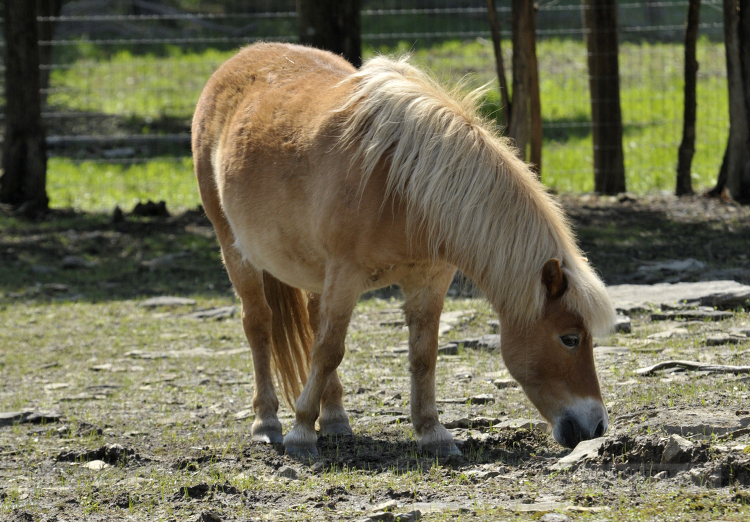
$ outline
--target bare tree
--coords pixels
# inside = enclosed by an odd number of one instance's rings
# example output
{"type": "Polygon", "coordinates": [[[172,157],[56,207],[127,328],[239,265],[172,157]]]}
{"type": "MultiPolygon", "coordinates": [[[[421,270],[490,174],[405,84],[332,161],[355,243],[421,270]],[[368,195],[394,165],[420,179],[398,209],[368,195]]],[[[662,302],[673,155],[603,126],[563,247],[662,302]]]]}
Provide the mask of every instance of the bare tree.
{"type": "Polygon", "coordinates": [[[298,28],[300,43],[327,50],[343,56],[358,68],[362,64],[361,51],[361,0],[297,0],[298,28]]]}
{"type": "Polygon", "coordinates": [[[691,178],[691,165],[695,150],[695,129],[697,104],[696,99],[697,73],[699,66],[696,57],[696,43],[698,30],[701,0],[689,0],[684,47],[685,62],[684,69],[685,80],[684,91],[684,111],[682,140],[678,152],[678,160],[675,192],[677,196],[693,194],[691,178]]]}
{"type": "Polygon", "coordinates": [[[724,27],[729,99],[729,139],[716,185],[708,194],[716,196],[721,195],[731,199],[745,202],[750,200],[750,131],[748,127],[750,111],[750,0],[724,0],[724,27]]]}
{"type": "Polygon", "coordinates": [[[488,9],[497,69],[501,92],[501,102],[503,106],[503,123],[507,128],[507,134],[514,139],[522,158],[526,159],[526,150],[530,149],[529,160],[538,175],[541,173],[542,155],[542,126],[536,50],[535,23],[535,7],[532,0],[512,0],[512,34],[513,56],[512,62],[513,76],[512,100],[508,95],[507,82],[505,75],[500,40],[499,24],[494,0],[487,0],[488,9]]]}
{"type": "Polygon", "coordinates": [[[588,56],[589,80],[592,114],[592,126],[595,191],[604,194],[615,194],[626,191],[622,142],[622,123],[619,84],[617,13],[616,0],[583,0],[583,18],[588,56]]]}
{"type": "Polygon", "coordinates": [[[46,155],[45,136],[41,119],[37,3],[33,1],[6,1],[4,3],[4,13],[6,48],[6,69],[5,73],[6,121],[3,155],[4,172],[0,180],[0,202],[13,205],[26,215],[32,216],[49,208],[46,190],[46,155]]]}

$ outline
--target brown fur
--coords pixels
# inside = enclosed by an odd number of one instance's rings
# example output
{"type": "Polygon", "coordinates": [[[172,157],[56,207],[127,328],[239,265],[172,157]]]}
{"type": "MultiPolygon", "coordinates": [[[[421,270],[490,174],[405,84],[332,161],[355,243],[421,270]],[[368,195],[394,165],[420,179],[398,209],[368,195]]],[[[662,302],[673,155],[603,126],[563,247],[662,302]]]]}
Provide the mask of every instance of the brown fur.
{"type": "Polygon", "coordinates": [[[275,442],[282,437],[272,376],[274,366],[288,400],[296,399],[296,425],[283,441],[289,452],[314,452],[316,419],[323,433],[352,433],[342,403],[343,389],[335,371],[345,354],[344,340],[352,311],[362,291],[400,283],[406,296],[405,312],[410,333],[410,367],[412,374],[412,419],[421,447],[437,453],[456,450],[450,435],[438,421],[434,387],[438,324],[444,297],[457,266],[477,280],[500,315],[503,327],[503,354],[509,369],[547,419],[583,418],[586,430],[598,420],[603,407],[593,364],[591,332],[605,331],[614,316],[603,286],[580,253],[561,210],[503,140],[496,137],[472,107],[476,94],[461,101],[405,62],[379,58],[365,64],[359,72],[341,58],[319,50],[286,44],[256,44],[241,51],[214,74],[201,95],[193,121],[194,162],[204,207],[216,229],[228,273],[242,302],[243,326],[252,350],[255,378],[253,437],[275,442]],[[559,336],[579,332],[583,342],[575,351],[562,347],[559,336]]]}

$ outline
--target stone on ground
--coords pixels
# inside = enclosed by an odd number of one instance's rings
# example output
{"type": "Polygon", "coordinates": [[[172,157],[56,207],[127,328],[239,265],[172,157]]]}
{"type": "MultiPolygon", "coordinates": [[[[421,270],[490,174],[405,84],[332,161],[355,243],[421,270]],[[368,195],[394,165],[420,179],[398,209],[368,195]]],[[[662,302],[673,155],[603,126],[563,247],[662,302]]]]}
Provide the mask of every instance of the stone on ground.
{"type": "Polygon", "coordinates": [[[663,304],[674,306],[682,302],[696,303],[707,306],[732,309],[738,306],[745,306],[750,297],[750,286],[741,284],[734,281],[707,281],[692,283],[662,283],[651,285],[612,285],[607,288],[609,294],[616,309],[630,313],[649,309],[653,305],[659,306],[663,304]]]}
{"type": "Polygon", "coordinates": [[[669,439],[662,455],[661,464],[676,464],[689,462],[692,455],[694,444],[688,440],[678,435],[672,434],[669,439]]]}
{"type": "Polygon", "coordinates": [[[587,460],[595,458],[598,456],[599,448],[603,445],[606,440],[606,437],[601,437],[580,442],[573,450],[570,454],[558,460],[558,462],[551,466],[551,470],[567,470],[587,460]]]}

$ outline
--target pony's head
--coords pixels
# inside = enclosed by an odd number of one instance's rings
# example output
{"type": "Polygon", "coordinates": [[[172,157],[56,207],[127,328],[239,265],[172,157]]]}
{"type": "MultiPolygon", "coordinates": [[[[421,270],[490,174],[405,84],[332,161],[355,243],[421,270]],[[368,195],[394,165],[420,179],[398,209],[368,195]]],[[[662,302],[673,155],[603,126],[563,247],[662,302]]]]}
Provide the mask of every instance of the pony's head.
{"type": "Polygon", "coordinates": [[[564,271],[557,259],[551,259],[545,263],[539,276],[546,293],[543,311],[538,320],[530,324],[519,325],[509,321],[501,321],[501,346],[503,358],[512,376],[518,381],[533,404],[552,425],[554,439],[564,446],[573,448],[581,441],[601,436],[606,432],[608,425],[607,409],[603,403],[594,363],[592,334],[583,316],[574,307],[576,289],[571,287],[571,274],[564,271]]]}

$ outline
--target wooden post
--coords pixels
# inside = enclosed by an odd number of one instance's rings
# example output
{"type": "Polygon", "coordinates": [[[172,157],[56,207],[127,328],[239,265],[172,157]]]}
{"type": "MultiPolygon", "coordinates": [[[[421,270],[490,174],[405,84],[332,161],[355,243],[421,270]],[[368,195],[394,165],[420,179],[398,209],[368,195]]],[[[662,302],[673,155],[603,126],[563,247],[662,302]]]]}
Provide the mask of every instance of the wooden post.
{"type": "Polygon", "coordinates": [[[583,17],[588,57],[589,81],[592,111],[592,126],[595,191],[604,194],[616,194],[626,191],[622,142],[622,122],[619,87],[618,43],[617,26],[617,4],[615,0],[583,0],[583,17]]]}
{"type": "Polygon", "coordinates": [[[697,103],[696,99],[697,73],[699,65],[696,58],[696,43],[698,30],[701,0],[689,0],[686,27],[684,47],[684,73],[685,77],[684,94],[684,111],[682,139],[678,151],[678,158],[675,195],[679,196],[693,194],[691,178],[691,165],[695,150],[695,128],[697,103]]]}
{"type": "Polygon", "coordinates": [[[542,126],[538,79],[538,68],[536,55],[535,24],[535,14],[533,2],[529,0],[513,0],[512,22],[513,26],[513,86],[510,121],[508,135],[515,140],[522,159],[526,158],[527,145],[531,144],[530,161],[539,175],[541,166],[542,126]]]}
{"type": "Polygon", "coordinates": [[[46,192],[46,154],[45,137],[41,117],[37,5],[36,1],[4,1],[6,51],[5,93],[6,101],[6,127],[3,152],[3,174],[0,180],[0,202],[10,204],[18,208],[24,215],[33,216],[48,209],[48,198],[46,192]]]}
{"type": "Polygon", "coordinates": [[[344,57],[357,67],[362,64],[361,49],[361,0],[297,0],[296,6],[298,18],[299,43],[327,50],[344,57]]]}
{"type": "Polygon", "coordinates": [[[724,25],[728,91],[729,95],[729,139],[716,185],[708,194],[746,202],[750,201],[750,130],[748,126],[748,116],[750,116],[750,82],[747,77],[750,72],[750,21],[750,0],[724,0],[724,25]]]}

